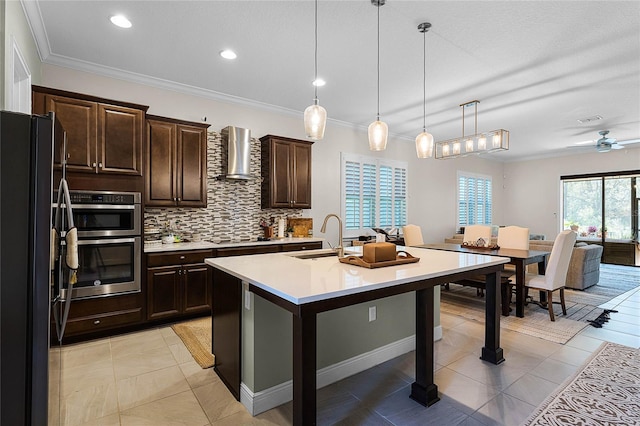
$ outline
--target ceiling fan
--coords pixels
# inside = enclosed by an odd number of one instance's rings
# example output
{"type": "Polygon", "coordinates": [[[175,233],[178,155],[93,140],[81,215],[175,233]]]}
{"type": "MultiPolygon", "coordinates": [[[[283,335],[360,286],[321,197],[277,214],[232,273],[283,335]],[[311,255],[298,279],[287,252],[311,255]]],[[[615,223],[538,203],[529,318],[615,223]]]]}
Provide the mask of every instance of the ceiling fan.
{"type": "Polygon", "coordinates": [[[625,144],[629,144],[636,143],[640,142],[640,139],[631,139],[622,141],[618,141],[614,138],[607,137],[609,130],[602,130],[598,132],[601,137],[596,141],[591,140],[575,144],[580,145],[590,144],[595,141],[595,145],[597,152],[608,152],[613,149],[614,150],[623,149],[625,144]]]}

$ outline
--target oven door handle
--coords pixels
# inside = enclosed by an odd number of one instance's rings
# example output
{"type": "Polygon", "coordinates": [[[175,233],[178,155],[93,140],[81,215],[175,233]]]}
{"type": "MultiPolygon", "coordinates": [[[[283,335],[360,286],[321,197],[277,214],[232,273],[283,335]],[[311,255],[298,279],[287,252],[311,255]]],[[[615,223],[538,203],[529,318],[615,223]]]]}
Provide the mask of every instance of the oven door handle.
{"type": "Polygon", "coordinates": [[[140,206],[139,204],[127,205],[103,204],[73,204],[72,207],[77,210],[80,209],[87,209],[98,210],[102,209],[117,210],[133,210],[140,206]]]}
{"type": "Polygon", "coordinates": [[[137,237],[132,237],[130,238],[120,238],[112,239],[114,238],[102,239],[81,239],[78,241],[78,245],[98,245],[96,244],[104,245],[117,244],[130,243],[134,243],[137,237]]]}

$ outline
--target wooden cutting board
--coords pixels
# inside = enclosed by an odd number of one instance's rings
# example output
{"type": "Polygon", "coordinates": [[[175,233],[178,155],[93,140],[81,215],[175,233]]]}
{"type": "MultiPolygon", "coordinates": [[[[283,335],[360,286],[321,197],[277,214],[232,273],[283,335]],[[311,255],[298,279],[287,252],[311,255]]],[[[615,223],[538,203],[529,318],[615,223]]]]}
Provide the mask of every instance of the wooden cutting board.
{"type": "Polygon", "coordinates": [[[313,237],[313,218],[287,218],[287,227],[293,228],[293,237],[313,237]]]}

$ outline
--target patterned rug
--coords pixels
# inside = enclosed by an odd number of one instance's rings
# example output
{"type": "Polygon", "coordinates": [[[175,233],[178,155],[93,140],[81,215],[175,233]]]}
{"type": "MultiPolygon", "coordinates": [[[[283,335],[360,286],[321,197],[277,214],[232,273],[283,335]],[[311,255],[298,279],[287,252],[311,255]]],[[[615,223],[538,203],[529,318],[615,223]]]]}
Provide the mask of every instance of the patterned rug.
{"type": "Polygon", "coordinates": [[[212,322],[211,316],[172,325],[172,329],[181,339],[197,363],[204,369],[212,367],[215,363],[215,356],[211,353],[212,341],[212,330],[211,326],[212,322]]]}
{"type": "Polygon", "coordinates": [[[640,350],[607,342],[600,347],[577,373],[566,381],[536,409],[523,426],[559,425],[640,425],[640,350]]]}
{"type": "Polygon", "coordinates": [[[597,285],[588,288],[583,292],[591,294],[606,296],[611,299],[617,296],[635,288],[640,285],[640,267],[623,266],[619,265],[600,264],[600,278],[597,285]]]}

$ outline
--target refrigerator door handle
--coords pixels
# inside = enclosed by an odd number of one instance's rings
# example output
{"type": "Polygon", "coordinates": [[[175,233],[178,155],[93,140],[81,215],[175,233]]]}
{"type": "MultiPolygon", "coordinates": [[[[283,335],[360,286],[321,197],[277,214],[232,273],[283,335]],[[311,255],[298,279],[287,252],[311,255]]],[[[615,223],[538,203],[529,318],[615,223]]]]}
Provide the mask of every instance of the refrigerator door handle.
{"type": "Polygon", "coordinates": [[[55,228],[60,231],[60,235],[62,235],[62,219],[60,215],[61,208],[64,200],[65,208],[67,215],[67,223],[68,229],[65,233],[66,251],[65,263],[69,269],[68,289],[68,295],[65,300],[61,301],[63,305],[62,319],[58,314],[57,310],[54,310],[58,340],[62,341],[68,317],[71,302],[73,285],[77,280],[78,259],[77,246],[77,232],[74,223],[70,197],[67,181],[64,178],[60,181],[55,219],[55,228]]]}

